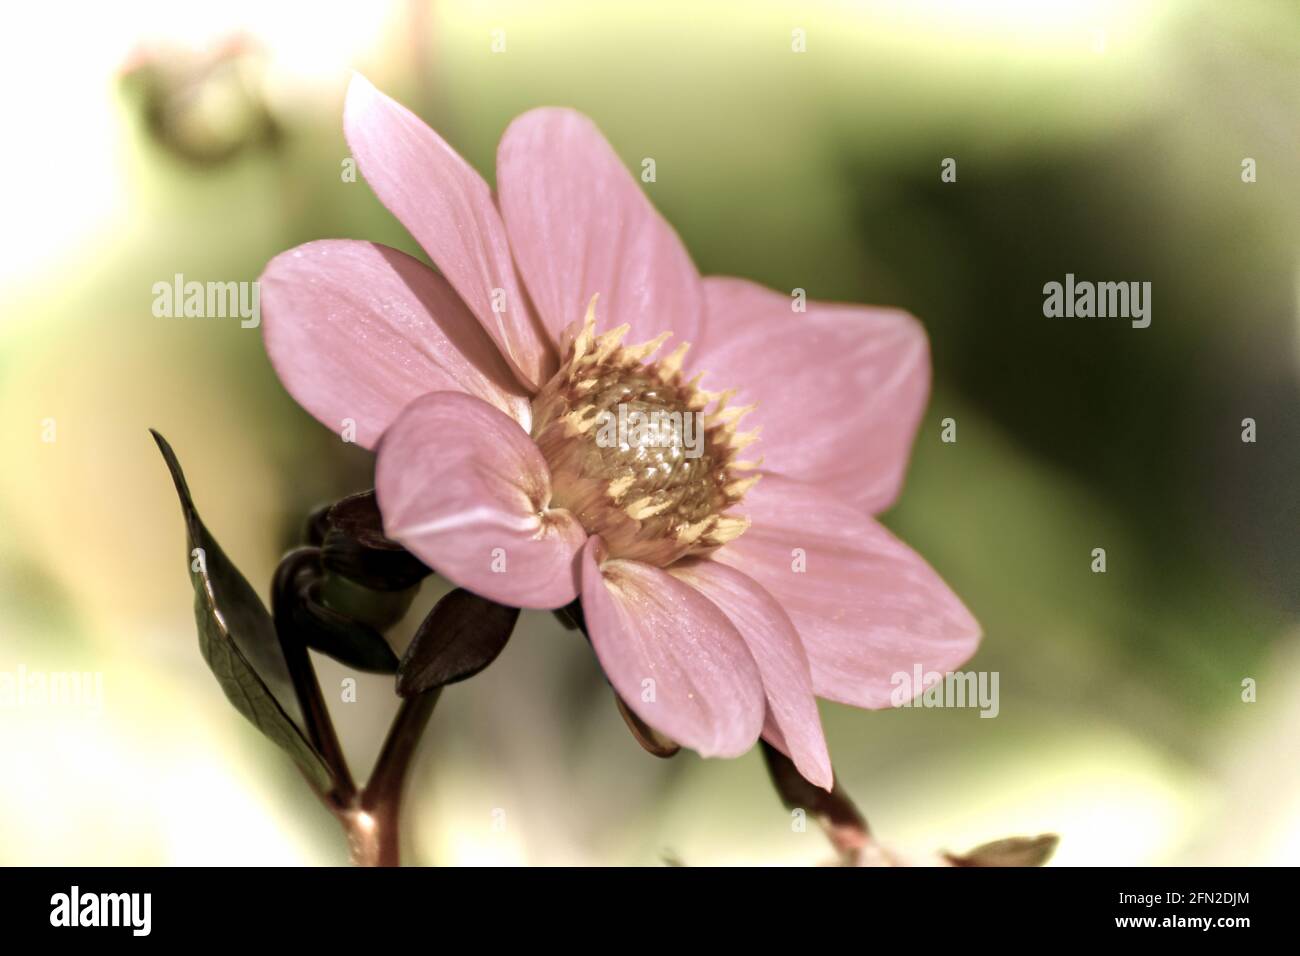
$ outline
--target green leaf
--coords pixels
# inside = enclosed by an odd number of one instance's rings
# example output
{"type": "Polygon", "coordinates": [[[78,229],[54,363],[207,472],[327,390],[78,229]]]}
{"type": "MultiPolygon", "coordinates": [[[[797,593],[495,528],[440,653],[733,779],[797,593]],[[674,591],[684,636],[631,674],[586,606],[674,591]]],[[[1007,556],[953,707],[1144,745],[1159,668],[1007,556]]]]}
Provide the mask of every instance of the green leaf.
{"type": "Polygon", "coordinates": [[[200,651],[233,706],[259,730],[291,756],[309,780],[322,794],[332,787],[331,773],[290,712],[271,689],[274,684],[284,689],[292,685],[272,619],[253,588],[221,549],[198,515],[180,465],[169,443],[157,432],[150,429],[175,483],[186,525],[200,651]]]}

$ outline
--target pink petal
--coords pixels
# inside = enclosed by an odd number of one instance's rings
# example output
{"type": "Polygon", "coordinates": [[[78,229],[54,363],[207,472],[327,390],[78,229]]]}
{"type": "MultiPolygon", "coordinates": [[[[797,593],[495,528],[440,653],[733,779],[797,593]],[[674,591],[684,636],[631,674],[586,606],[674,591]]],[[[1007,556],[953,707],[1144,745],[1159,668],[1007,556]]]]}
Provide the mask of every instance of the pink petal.
{"type": "Polygon", "coordinates": [[[672,566],[669,573],[698,590],[724,612],[747,645],[758,666],[767,698],[767,710],[763,733],[794,761],[797,768],[807,779],[829,791],[833,785],[832,768],[814,696],[808,660],[792,622],[779,603],[749,576],[713,560],[681,562],[672,566]]]}
{"type": "Polygon", "coordinates": [[[743,570],[779,601],[790,616],[807,653],[816,695],[861,707],[889,707],[894,674],[912,674],[915,666],[944,673],[961,665],[976,651],[981,629],[964,605],[926,562],[873,519],[818,488],[768,473],[747,494],[736,510],[754,522],[746,532],[716,553],[714,559],[743,570]]]}
{"type": "Polygon", "coordinates": [[[759,735],[764,717],[764,692],[757,665],[734,627],[721,610],[696,590],[657,567],[630,560],[604,560],[604,545],[597,536],[589,539],[582,557],[582,606],[593,647],[610,682],[629,707],[649,725],[704,756],[735,757],[751,747],[759,735]]]}
{"type": "Polygon", "coordinates": [[[930,378],[928,341],[920,323],[903,311],[874,307],[808,302],[806,314],[792,311],[792,297],[744,280],[712,277],[703,280],[709,305],[703,341],[688,357],[688,369],[707,372],[702,385],[715,390],[738,389],[735,404],[759,404],[742,422],[743,429],[761,426],[761,439],[754,448],[767,470],[817,484],[874,515],[888,507],[899,493],[912,443],[927,402],[930,378]]]}
{"type": "Polygon", "coordinates": [[[505,230],[486,182],[457,153],[419,118],[356,74],[349,85],[344,114],[344,132],[357,163],[375,194],[417,240],[489,334],[524,384],[534,391],[555,371],[556,357],[516,280],[505,230]],[[505,296],[494,312],[494,293],[505,296]]]}
{"type": "Polygon", "coordinates": [[[499,143],[497,167],[499,201],[518,267],[543,322],[555,340],[569,324],[582,319],[593,295],[600,294],[597,310],[601,329],[630,323],[629,343],[638,343],[671,329],[678,342],[694,340],[703,315],[704,300],[699,274],[675,231],[652,206],[640,186],[590,119],[570,109],[544,108],[527,112],[513,121],[499,143]]]}
{"type": "Polygon", "coordinates": [[[568,511],[548,508],[551,492],[549,471],[540,452],[518,423],[480,400],[455,392],[434,392],[409,405],[382,437],[376,464],[376,491],[386,533],[454,583],[489,599],[517,607],[554,608],[571,602],[578,593],[577,555],[587,536],[577,521],[568,511]]]}
{"type": "Polygon", "coordinates": [[[428,391],[451,390],[476,396],[516,419],[526,429],[532,416],[527,397],[479,324],[443,279],[424,264],[396,250],[377,244],[347,240],[311,242],[281,254],[269,262],[260,279],[263,336],[268,355],[283,385],[299,403],[332,431],[341,432],[346,418],[356,422],[356,441],[372,449],[385,429],[407,404],[428,391]]]}

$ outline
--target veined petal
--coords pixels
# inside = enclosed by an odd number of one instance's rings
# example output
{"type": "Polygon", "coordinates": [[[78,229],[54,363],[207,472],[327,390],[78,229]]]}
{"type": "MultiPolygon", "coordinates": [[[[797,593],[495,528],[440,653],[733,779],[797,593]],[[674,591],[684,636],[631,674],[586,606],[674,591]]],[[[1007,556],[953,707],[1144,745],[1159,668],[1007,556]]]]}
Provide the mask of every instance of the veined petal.
{"type": "Polygon", "coordinates": [[[760,428],[761,439],[754,449],[770,471],[819,485],[873,515],[892,505],[900,490],[912,444],[928,399],[930,380],[928,339],[919,321],[899,309],[807,302],[807,312],[794,312],[791,297],[741,279],[711,277],[704,280],[709,307],[702,342],[687,357],[687,368],[705,374],[703,386],[715,389],[736,389],[735,405],[758,404],[744,421],[745,429],[760,428]]]}
{"type": "Polygon", "coordinates": [[[812,686],[809,663],[792,621],[780,604],[750,577],[731,567],[712,560],[694,560],[676,563],[669,570],[674,577],[692,586],[725,613],[747,645],[760,671],[767,702],[763,734],[791,758],[801,775],[829,791],[833,785],[833,773],[812,686]]]}
{"type": "Polygon", "coordinates": [[[548,508],[551,493],[549,472],[542,455],[517,422],[478,399],[449,391],[426,395],[408,406],[383,436],[376,461],[376,492],[386,534],[454,583],[484,597],[515,607],[554,608],[572,602],[578,591],[577,557],[587,535],[570,512],[548,508]]]}
{"type": "Polygon", "coordinates": [[[599,294],[598,315],[600,329],[630,324],[629,342],[646,341],[669,329],[677,342],[695,340],[703,314],[704,300],[699,274],[675,231],[658,213],[593,122],[581,113],[562,108],[542,108],[520,115],[507,129],[498,148],[497,173],[499,201],[516,261],[541,319],[556,342],[568,324],[581,320],[592,297],[599,294]]]}
{"type": "Polygon", "coordinates": [[[764,721],[765,700],[759,669],[741,637],[723,612],[695,589],[659,568],[632,560],[604,560],[604,543],[594,536],[588,540],[582,556],[582,607],[593,646],[609,681],[628,706],[649,725],[704,756],[735,757],[749,749],[757,739],[764,721]]]}
{"type": "Polygon", "coordinates": [[[895,674],[912,675],[914,669],[943,672],[959,667],[976,651],[981,629],[964,605],[925,561],[873,519],[821,489],[777,475],[765,474],[735,510],[753,521],[747,532],[715,553],[714,559],[742,570],[778,600],[793,621],[809,660],[816,695],[860,707],[883,708],[890,706],[895,674]]]}
{"type": "Polygon", "coordinates": [[[525,386],[535,392],[557,368],[557,356],[530,308],[516,278],[504,226],[485,180],[424,122],[356,74],[349,86],[344,114],[345,137],[363,174],[376,195],[421,245],[491,337],[525,386]]]}
{"type": "Polygon", "coordinates": [[[356,423],[356,443],[372,449],[382,433],[407,404],[429,391],[450,390],[477,396],[529,428],[531,414],[527,396],[479,324],[442,277],[406,254],[378,244],[348,240],[310,242],[278,255],[268,264],[259,281],[265,348],[284,387],[309,413],[337,433],[348,419],[356,423]]]}

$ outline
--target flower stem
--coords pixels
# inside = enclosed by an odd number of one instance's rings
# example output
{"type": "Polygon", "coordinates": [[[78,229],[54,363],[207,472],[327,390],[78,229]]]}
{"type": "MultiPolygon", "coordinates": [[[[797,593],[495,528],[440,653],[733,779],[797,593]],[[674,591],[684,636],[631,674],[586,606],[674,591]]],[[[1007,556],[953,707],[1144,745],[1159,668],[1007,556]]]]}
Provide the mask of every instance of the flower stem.
{"type": "Polygon", "coordinates": [[[318,547],[301,547],[285,555],[276,570],[272,590],[272,611],[277,634],[309,739],[330,770],[333,783],[329,792],[318,794],[339,821],[347,838],[353,863],[365,866],[398,866],[400,858],[400,811],[404,785],[416,748],[440,697],[441,687],[405,697],[389,729],[369,781],[359,790],[353,779],[322,694],[305,639],[294,625],[293,602],[297,599],[301,575],[314,571],[321,555],[318,547]]]}
{"type": "Polygon", "coordinates": [[[290,624],[289,597],[300,563],[308,559],[314,560],[315,549],[304,548],[288,553],[277,568],[272,589],[273,617],[277,633],[309,739],[331,771],[335,787],[327,797],[339,807],[346,807],[355,800],[356,788],[323,697],[307,648],[301,637],[290,624]]]}
{"type": "Polygon", "coordinates": [[[354,860],[362,865],[399,866],[400,809],[405,781],[418,743],[432,715],[441,693],[441,687],[427,692],[404,699],[386,737],[373,771],[359,798],[356,825],[361,841],[359,845],[354,843],[354,860]]]}
{"type": "Polygon", "coordinates": [[[864,851],[871,843],[870,831],[866,819],[836,779],[829,793],[805,779],[795,766],[792,760],[766,740],[761,740],[761,748],[770,777],[779,797],[788,809],[801,811],[813,817],[823,830],[843,865],[854,866],[860,862],[864,851]]]}

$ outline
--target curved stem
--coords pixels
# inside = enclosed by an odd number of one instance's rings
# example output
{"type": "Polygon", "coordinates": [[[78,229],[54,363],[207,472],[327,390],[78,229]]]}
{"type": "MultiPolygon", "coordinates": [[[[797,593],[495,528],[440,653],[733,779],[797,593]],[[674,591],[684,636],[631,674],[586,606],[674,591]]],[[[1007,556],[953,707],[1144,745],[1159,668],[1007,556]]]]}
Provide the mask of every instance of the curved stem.
{"type": "Polygon", "coordinates": [[[360,790],[354,782],[324,700],[306,644],[294,623],[295,602],[301,600],[301,587],[319,573],[320,547],[299,547],[285,555],[276,570],[272,587],[272,615],[309,739],[331,771],[333,788],[320,796],[343,827],[354,864],[366,866],[397,866],[400,859],[400,813],[404,784],[419,741],[431,717],[441,693],[441,687],[404,698],[388,732],[369,780],[360,790]]]}
{"type": "Polygon", "coordinates": [[[358,839],[353,844],[354,860],[363,865],[394,866],[399,865],[400,809],[405,781],[418,743],[432,715],[441,693],[441,687],[404,699],[387,735],[371,776],[360,796],[353,831],[358,839]]]}
{"type": "Polygon", "coordinates": [[[355,798],[356,789],[326,705],[305,644],[290,623],[289,604],[297,575],[305,562],[314,562],[319,552],[317,548],[299,548],[286,555],[277,567],[272,588],[273,620],[310,741],[330,768],[334,781],[334,791],[329,795],[339,806],[349,806],[355,798]]]}

